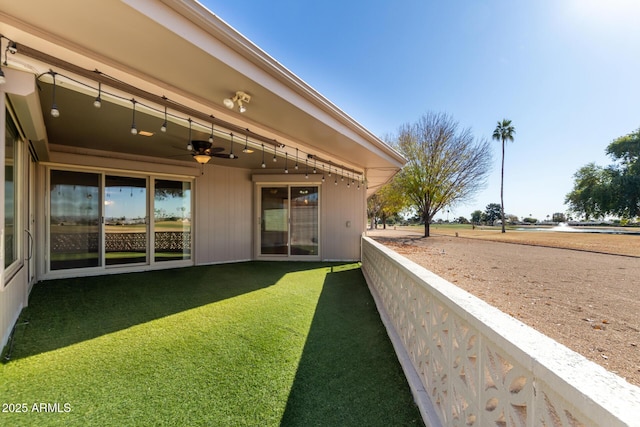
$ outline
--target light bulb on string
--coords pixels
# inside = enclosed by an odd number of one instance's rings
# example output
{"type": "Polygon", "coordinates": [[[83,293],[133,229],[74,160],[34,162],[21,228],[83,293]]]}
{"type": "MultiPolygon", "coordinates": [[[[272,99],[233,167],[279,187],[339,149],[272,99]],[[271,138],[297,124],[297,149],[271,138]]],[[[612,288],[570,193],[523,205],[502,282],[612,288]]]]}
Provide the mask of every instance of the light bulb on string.
{"type": "Polygon", "coordinates": [[[192,138],[192,122],[191,118],[188,118],[189,128],[189,132],[187,148],[189,151],[193,151],[192,138]]]}
{"type": "Polygon", "coordinates": [[[234,160],[235,156],[233,152],[233,133],[230,133],[230,151],[229,158],[234,160]]]}
{"type": "Polygon", "coordinates": [[[98,85],[98,94],[93,103],[93,106],[96,108],[101,108],[101,82],[99,82],[98,85]]]}
{"type": "Polygon", "coordinates": [[[134,99],[132,99],[133,108],[132,113],[132,117],[131,134],[136,135],[138,132],[136,126],[135,120],[136,110],[136,105],[137,101],[134,99]]]}
{"type": "MultiPolygon", "coordinates": [[[[214,139],[214,125],[212,120],[211,125],[211,130],[210,134],[209,139],[208,138],[209,143],[213,143],[214,139]]],[[[213,119],[213,116],[210,117],[213,119]]]]}
{"type": "Polygon", "coordinates": [[[287,174],[288,174],[289,170],[288,172],[288,152],[286,152],[285,155],[285,164],[284,173],[287,174]]]}
{"type": "Polygon", "coordinates": [[[248,146],[248,136],[249,130],[248,128],[246,129],[247,133],[245,136],[245,145],[243,150],[243,153],[249,154],[254,152],[254,150],[249,147],[248,146]]]}
{"type": "Polygon", "coordinates": [[[261,166],[262,168],[266,168],[265,159],[265,148],[263,143],[262,145],[262,161],[261,166]]]}
{"type": "Polygon", "coordinates": [[[50,113],[52,117],[56,118],[60,116],[60,113],[57,106],[56,101],[56,73],[51,70],[50,71],[51,76],[52,74],[53,79],[52,100],[52,105],[50,113]]]}
{"type": "Polygon", "coordinates": [[[165,133],[167,130],[168,123],[167,122],[167,107],[165,104],[164,111],[164,121],[160,129],[161,131],[161,132],[165,133]]]}

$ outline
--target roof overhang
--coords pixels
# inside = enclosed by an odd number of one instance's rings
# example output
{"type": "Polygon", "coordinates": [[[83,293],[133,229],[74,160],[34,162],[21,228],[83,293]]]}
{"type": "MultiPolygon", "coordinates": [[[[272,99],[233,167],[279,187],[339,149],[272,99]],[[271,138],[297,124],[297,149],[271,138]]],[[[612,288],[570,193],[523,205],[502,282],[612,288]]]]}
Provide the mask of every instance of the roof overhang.
{"type": "MultiPolygon", "coordinates": [[[[210,124],[203,120],[211,116],[217,130],[238,135],[238,129],[249,129],[239,138],[251,140],[255,148],[271,140],[278,155],[298,152],[312,155],[311,159],[322,159],[329,168],[345,174],[366,174],[370,194],[391,178],[405,163],[403,157],[291,72],[199,3],[189,0],[131,0],[86,3],[72,0],[15,2],[1,0],[0,33],[32,52],[42,52],[45,57],[8,54],[9,67],[38,76],[46,136],[38,137],[55,148],[74,151],[99,150],[162,159],[193,160],[181,150],[187,143],[187,111],[200,112],[201,119],[194,119],[193,139],[206,138],[210,124]],[[109,107],[94,111],[89,107],[96,96],[99,78],[93,79],[77,70],[94,71],[126,85],[110,88],[103,79],[104,89],[113,93],[109,107]],[[128,98],[134,98],[152,107],[147,109],[139,105],[138,127],[148,126],[155,134],[148,139],[132,141],[130,133],[132,105],[128,98]],[[221,100],[232,96],[238,89],[252,95],[245,114],[225,108],[221,100]],[[171,105],[186,107],[177,111],[167,133],[156,132],[162,121],[163,98],[171,105]],[[49,69],[58,73],[56,99],[62,115],[55,120],[48,114],[52,85],[49,69]],[[72,64],[76,70],[63,70],[61,64],[72,64]],[[127,92],[126,87],[137,88],[138,96],[127,92]],[[140,93],[152,94],[148,100],[141,99],[140,93]],[[56,58],[61,63],[53,63],[45,58],[56,58]]],[[[260,168],[260,156],[255,154],[234,161],[214,160],[252,169],[260,168]]]]}

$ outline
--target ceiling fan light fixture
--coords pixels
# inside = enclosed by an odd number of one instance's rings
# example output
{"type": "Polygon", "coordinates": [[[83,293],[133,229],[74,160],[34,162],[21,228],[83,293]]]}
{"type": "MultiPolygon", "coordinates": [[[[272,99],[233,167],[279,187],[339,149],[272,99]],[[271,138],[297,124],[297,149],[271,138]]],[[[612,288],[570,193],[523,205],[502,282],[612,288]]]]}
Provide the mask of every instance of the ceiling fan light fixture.
{"type": "Polygon", "coordinates": [[[204,164],[208,163],[211,159],[212,158],[208,155],[204,154],[194,154],[193,156],[196,161],[200,164],[204,164]]]}

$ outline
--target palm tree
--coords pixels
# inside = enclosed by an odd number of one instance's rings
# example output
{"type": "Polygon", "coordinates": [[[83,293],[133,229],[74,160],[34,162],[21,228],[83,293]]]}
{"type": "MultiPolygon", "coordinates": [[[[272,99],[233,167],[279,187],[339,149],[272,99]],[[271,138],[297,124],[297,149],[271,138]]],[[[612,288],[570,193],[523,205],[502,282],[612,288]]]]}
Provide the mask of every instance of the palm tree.
{"type": "Polygon", "coordinates": [[[504,119],[500,122],[499,120],[495,130],[494,130],[492,138],[502,142],[502,153],[501,176],[501,191],[500,189],[501,207],[502,233],[505,233],[505,219],[503,195],[504,179],[504,169],[505,147],[505,142],[514,140],[513,136],[515,133],[515,129],[510,120],[504,119]]]}

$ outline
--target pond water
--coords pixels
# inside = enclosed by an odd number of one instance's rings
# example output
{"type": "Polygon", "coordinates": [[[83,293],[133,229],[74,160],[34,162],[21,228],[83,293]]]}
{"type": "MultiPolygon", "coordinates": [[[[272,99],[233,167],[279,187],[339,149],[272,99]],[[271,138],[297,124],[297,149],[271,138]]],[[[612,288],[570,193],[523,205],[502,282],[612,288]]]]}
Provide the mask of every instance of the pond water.
{"type": "Polygon", "coordinates": [[[535,231],[558,232],[592,233],[609,234],[639,235],[640,235],[640,229],[627,229],[612,227],[605,227],[583,226],[574,227],[564,223],[560,223],[559,225],[552,227],[537,227],[533,228],[523,227],[514,229],[517,231],[535,231]]]}

